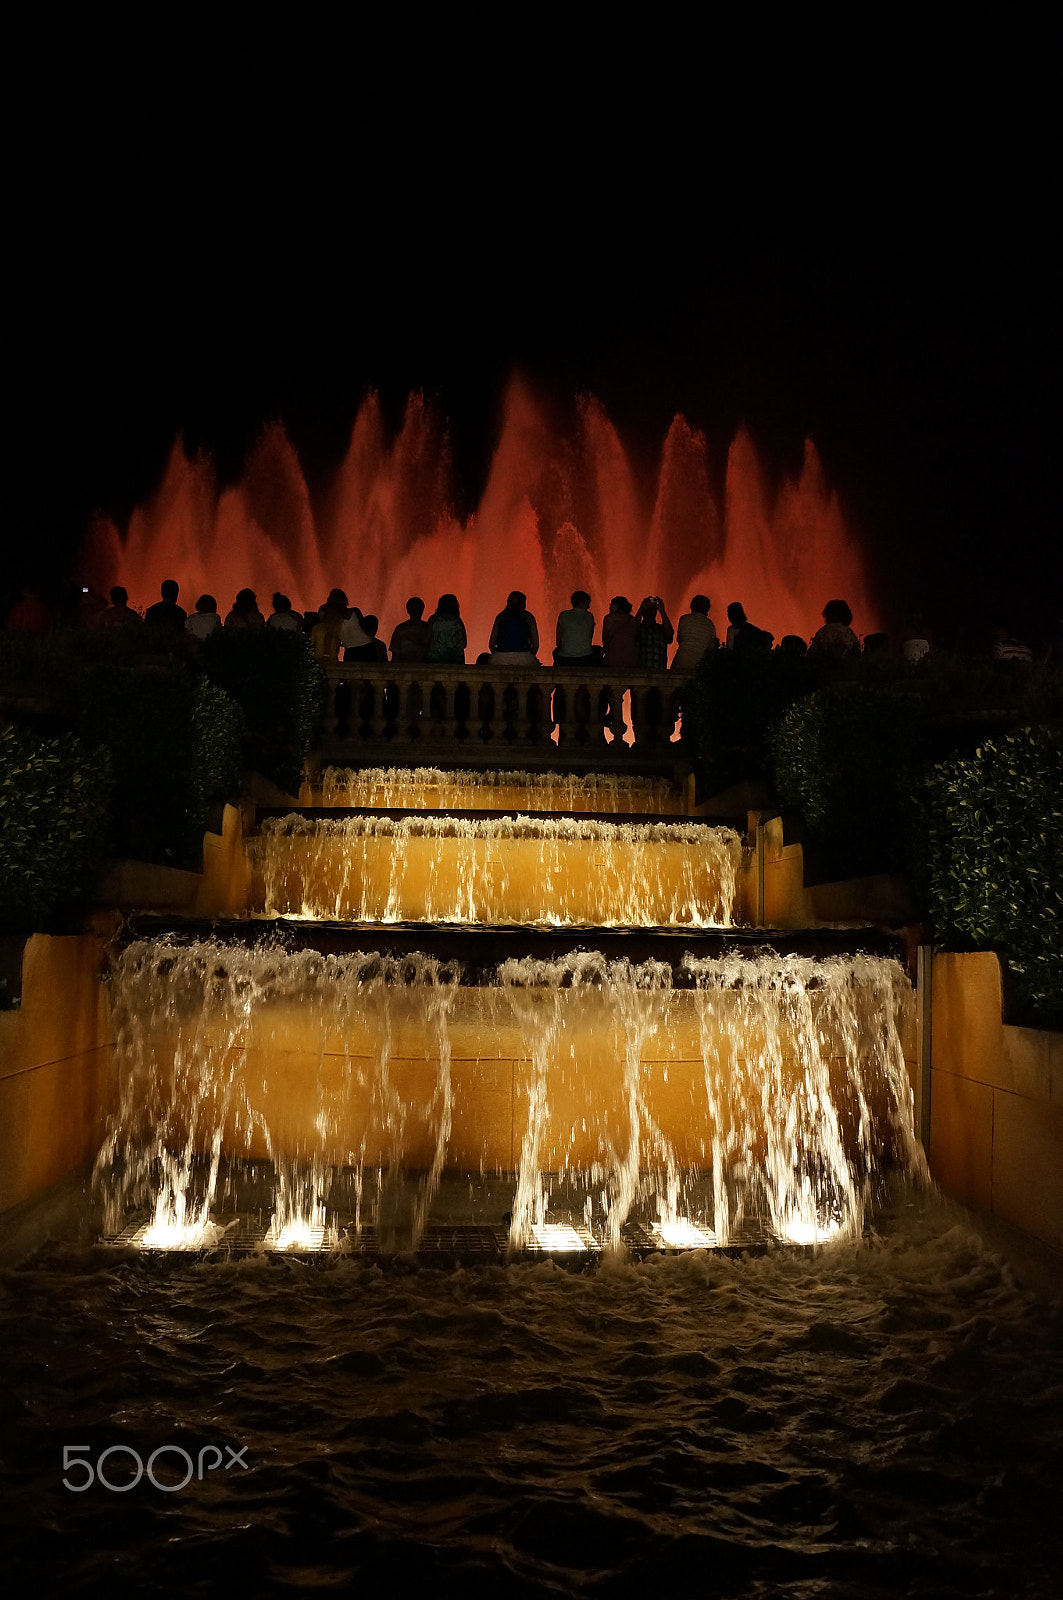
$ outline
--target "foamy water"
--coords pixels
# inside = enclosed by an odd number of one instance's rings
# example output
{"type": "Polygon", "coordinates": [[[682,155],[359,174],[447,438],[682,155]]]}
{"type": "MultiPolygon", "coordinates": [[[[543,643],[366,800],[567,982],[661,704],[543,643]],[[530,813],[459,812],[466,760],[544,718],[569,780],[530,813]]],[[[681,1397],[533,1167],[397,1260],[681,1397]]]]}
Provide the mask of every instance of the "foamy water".
{"type": "Polygon", "coordinates": [[[898,962],[865,956],[814,958],[767,953],[687,960],[676,978],[667,962],[630,963],[585,950],[552,962],[532,958],[504,961],[486,984],[462,985],[459,966],[416,952],[400,958],[161,939],[132,943],[115,958],[109,986],[116,1045],[117,1105],[95,1167],[111,1234],[146,1212],[155,1244],[198,1242],[212,1224],[228,1161],[257,1155],[273,1162],[273,1228],[325,1227],[325,1196],[339,1171],[417,1176],[418,1196],[403,1230],[417,1243],[443,1169],[514,1172],[513,1244],[549,1220],[552,1179],[560,1173],[576,1211],[614,1249],[637,1201],[662,1225],[687,1217],[724,1243],[747,1216],[765,1220],[780,1238],[814,1240],[837,1231],[860,1235],[868,1183],[879,1168],[895,1163],[914,1177],[925,1177],[902,1043],[911,1023],[912,991],[898,962]],[[711,1173],[712,1197],[696,1194],[711,1173]]]}
{"type": "Polygon", "coordinates": [[[667,780],[617,773],[593,774],[424,768],[347,768],[327,767],[321,777],[321,804],[326,807],[399,807],[473,809],[513,808],[519,811],[631,812],[669,814],[683,811],[681,792],[667,780]]]}
{"type": "Polygon", "coordinates": [[[730,927],[743,846],[734,829],[686,823],[609,822],[587,817],[510,816],[480,819],[418,814],[399,818],[371,815],[321,819],[294,813],[264,820],[260,835],[249,841],[249,856],[256,870],[257,898],[266,915],[294,915],[304,919],[391,922],[412,920],[491,924],[730,927]]]}
{"type": "MultiPolygon", "coordinates": [[[[396,1592],[420,1583],[430,1595],[521,1595],[1056,1596],[1063,1386],[1062,1310],[1025,1292],[956,1211],[900,1195],[867,1244],[735,1259],[703,1251],[569,1274],[550,1264],[445,1272],[336,1259],[318,1265],[279,1256],[207,1261],[57,1244],[0,1280],[0,1343],[5,1367],[1,1506],[11,1594],[396,1592]],[[170,1494],[135,1476],[135,1459],[169,1444],[245,1451],[246,1469],[214,1470],[170,1494]],[[64,1489],[63,1447],[73,1443],[91,1463],[118,1444],[104,1469],[115,1488],[64,1489]]],[[[180,1457],[158,1465],[160,1481],[176,1482],[180,1457]]]]}

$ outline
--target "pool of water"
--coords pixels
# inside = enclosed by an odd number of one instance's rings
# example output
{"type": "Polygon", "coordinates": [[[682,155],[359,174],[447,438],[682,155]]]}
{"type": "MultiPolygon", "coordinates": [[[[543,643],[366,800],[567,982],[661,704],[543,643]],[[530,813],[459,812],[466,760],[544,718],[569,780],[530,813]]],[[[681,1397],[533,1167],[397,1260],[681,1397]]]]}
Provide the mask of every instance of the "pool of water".
{"type": "Polygon", "coordinates": [[[0,1278],[3,1442],[1,1507],[11,1594],[287,1594],[421,1583],[431,1595],[1057,1596],[1063,1467],[1063,1310],[1058,1300],[1024,1289],[960,1211],[902,1190],[876,1216],[863,1244],[735,1257],[700,1250],[568,1271],[549,1261],[438,1271],[413,1261],[253,1254],[199,1259],[57,1241],[0,1278]]]}

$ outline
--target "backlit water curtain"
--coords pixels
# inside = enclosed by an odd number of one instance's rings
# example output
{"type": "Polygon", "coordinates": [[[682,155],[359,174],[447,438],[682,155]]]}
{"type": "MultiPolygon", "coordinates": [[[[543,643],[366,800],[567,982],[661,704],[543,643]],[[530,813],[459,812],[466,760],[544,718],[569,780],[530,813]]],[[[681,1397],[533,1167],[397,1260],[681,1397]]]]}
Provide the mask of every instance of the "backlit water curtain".
{"type": "Polygon", "coordinates": [[[293,446],[279,423],[264,429],[239,482],[220,488],[208,457],[188,455],[178,439],[158,489],[122,529],[102,515],[91,531],[85,553],[85,572],[100,589],[121,581],[137,604],[151,603],[163,577],[177,578],[187,609],[202,591],[215,595],[223,614],[240,588],[251,585],[263,600],[279,588],[301,609],[319,606],[332,586],[343,586],[352,602],[380,617],[384,633],[405,617],[405,599],[419,593],[432,609],[441,592],[458,594],[473,653],[486,649],[492,621],[514,584],[526,592],[549,656],[555,619],[577,587],[589,591],[599,621],[614,594],[663,596],[675,619],[698,590],[709,594],[720,627],[729,601],[741,599],[751,620],[775,632],[810,636],[828,597],[846,596],[863,632],[880,626],[859,550],[810,440],[797,475],[776,483],[762,466],[750,435],[740,430],[723,461],[712,459],[704,435],[676,415],[662,444],[655,475],[639,477],[629,449],[596,399],[580,400],[572,429],[560,430],[522,384],[514,380],[505,397],[501,430],[481,500],[465,519],[456,516],[446,433],[421,395],[411,396],[397,437],[388,438],[377,397],[367,398],[354,421],[348,453],[329,483],[312,494],[293,446]]]}
{"type": "Polygon", "coordinates": [[[271,1243],[328,1243],[337,1186],[342,1185],[354,1240],[363,1226],[392,1230],[397,1247],[416,1247],[444,1168],[479,1175],[513,1174],[512,1242],[517,1245],[549,1228],[560,1198],[569,1231],[615,1247],[632,1217],[647,1218],[663,1244],[725,1243],[751,1218],[796,1243],[859,1234],[875,1173],[886,1161],[921,1172],[903,1045],[914,1001],[899,964],[885,958],[741,955],[636,964],[583,952],[555,962],[515,959],[479,975],[417,952],[402,958],[167,940],[132,943],[116,959],[110,982],[122,1101],[96,1168],[114,1233],[134,1214],[150,1216],[144,1244],[216,1243],[233,1207],[229,1174],[262,1166],[271,1243]]]}
{"type": "Polygon", "coordinates": [[[734,830],[679,823],[637,824],[576,817],[558,819],[519,815],[485,820],[414,815],[402,818],[366,816],[321,820],[295,815],[266,821],[252,848],[260,884],[258,899],[265,913],[360,922],[434,921],[477,924],[728,927],[731,921],[742,844],[734,830]]]}

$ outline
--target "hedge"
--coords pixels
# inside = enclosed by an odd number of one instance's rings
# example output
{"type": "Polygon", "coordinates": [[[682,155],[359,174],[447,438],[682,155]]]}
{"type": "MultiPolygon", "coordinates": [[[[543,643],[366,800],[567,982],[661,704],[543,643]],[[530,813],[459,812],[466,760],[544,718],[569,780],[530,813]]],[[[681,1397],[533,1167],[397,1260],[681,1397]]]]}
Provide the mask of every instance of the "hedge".
{"type": "Polygon", "coordinates": [[[792,707],[770,732],[769,741],[775,763],[775,789],[780,805],[802,814],[810,839],[818,845],[828,871],[841,877],[906,865],[906,804],[917,775],[919,737],[914,707],[895,695],[854,683],[840,683],[818,690],[792,707]]]}
{"type": "Polygon", "coordinates": [[[76,722],[82,736],[110,750],[115,781],[108,845],[112,854],[195,867],[210,806],[239,789],[243,722],[239,708],[218,689],[182,665],[154,663],[135,668],[107,665],[88,667],[77,680],[76,722]]]}
{"type": "Polygon", "coordinates": [[[50,739],[11,725],[0,725],[0,926],[21,932],[48,931],[74,915],[93,889],[104,850],[113,773],[107,750],[93,749],[69,733],[50,739]]]}
{"type": "Polygon", "coordinates": [[[1010,997],[1020,1013],[1039,1020],[1063,1021],[1063,736],[1044,729],[1023,729],[981,745],[972,757],[941,762],[926,775],[919,794],[917,880],[927,903],[937,940],[953,947],[997,950],[1005,960],[1010,997]]]}
{"type": "Polygon", "coordinates": [[[308,641],[297,633],[267,628],[253,630],[217,631],[205,641],[199,659],[209,680],[223,690],[242,708],[246,722],[245,760],[289,792],[298,794],[305,758],[320,738],[326,698],[326,678],[308,641]]]}
{"type": "Polygon", "coordinates": [[[682,693],[682,725],[684,742],[710,788],[721,789],[742,779],[765,776],[769,763],[766,738],[769,727],[796,701],[810,693],[820,680],[814,663],[807,658],[790,656],[778,651],[740,653],[722,650],[704,654],[682,693]]]}

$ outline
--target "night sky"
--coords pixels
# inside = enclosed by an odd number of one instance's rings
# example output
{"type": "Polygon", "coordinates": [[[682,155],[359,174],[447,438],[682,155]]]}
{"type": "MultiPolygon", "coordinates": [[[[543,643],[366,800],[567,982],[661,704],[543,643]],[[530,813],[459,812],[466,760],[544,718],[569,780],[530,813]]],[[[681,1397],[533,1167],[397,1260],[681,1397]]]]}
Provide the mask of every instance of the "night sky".
{"type": "Polygon", "coordinates": [[[225,27],[169,12],[131,23],[27,24],[9,39],[5,96],[5,581],[66,570],[95,507],[122,518],[156,483],[175,433],[211,448],[223,477],[234,477],[264,420],[284,419],[314,490],[341,460],[357,404],[374,387],[396,423],[410,389],[426,390],[448,420],[465,508],[483,487],[506,378],[518,369],[563,418],[578,393],[593,392],[650,468],[676,409],[705,431],[720,455],[743,420],[775,469],[796,468],[809,433],[866,544],[881,593],[892,606],[925,599],[944,629],[962,630],[999,613],[1033,634],[1060,611],[1061,562],[1060,56],[1057,8],[971,6],[959,21],[925,8],[828,12],[664,8],[623,24],[613,8],[446,6],[350,12],[345,20],[225,27]]]}

